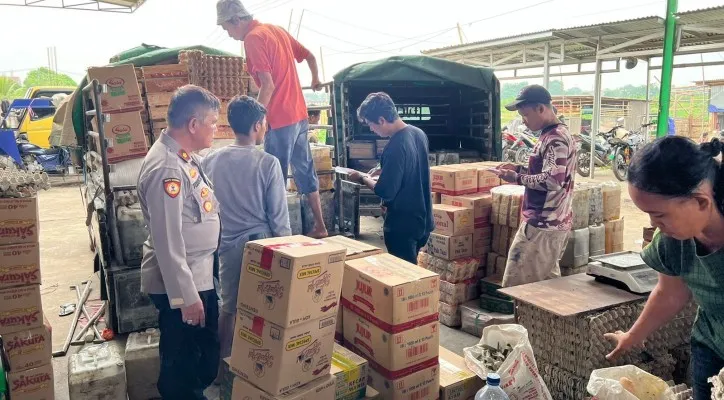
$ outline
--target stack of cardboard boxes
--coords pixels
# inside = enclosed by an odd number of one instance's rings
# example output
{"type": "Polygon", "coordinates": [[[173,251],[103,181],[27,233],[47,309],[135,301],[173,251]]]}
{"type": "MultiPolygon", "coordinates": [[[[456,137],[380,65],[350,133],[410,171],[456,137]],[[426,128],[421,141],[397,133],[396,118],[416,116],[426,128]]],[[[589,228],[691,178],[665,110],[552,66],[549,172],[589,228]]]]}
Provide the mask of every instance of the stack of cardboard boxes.
{"type": "MultiPolygon", "coordinates": [[[[130,159],[144,157],[148,150],[148,143],[141,112],[145,109],[135,69],[131,64],[113,67],[94,67],[88,69],[88,80],[97,80],[102,85],[106,85],[107,91],[100,95],[101,109],[104,115],[102,123],[106,140],[108,163],[116,163],[130,159]]],[[[94,131],[99,131],[99,123],[94,116],[92,123],[94,131]]],[[[100,144],[96,138],[96,149],[100,152],[100,144]]]]}
{"type": "Polygon", "coordinates": [[[3,339],[9,362],[8,384],[10,396],[14,400],[54,400],[54,384],[52,362],[51,335],[44,322],[40,290],[40,253],[38,237],[39,223],[37,197],[29,198],[0,198],[0,220],[4,222],[0,230],[0,334],[3,339]]]}
{"type": "Polygon", "coordinates": [[[603,215],[605,230],[605,253],[609,254],[623,251],[624,247],[624,240],[623,236],[624,226],[624,220],[621,216],[621,185],[617,182],[609,182],[603,184],[602,188],[603,198],[603,215]]]}
{"type": "Polygon", "coordinates": [[[306,396],[322,400],[335,400],[336,378],[329,373],[332,365],[337,309],[339,303],[346,250],[341,245],[315,240],[301,236],[291,236],[250,242],[246,245],[239,290],[235,331],[229,367],[236,376],[233,383],[232,399],[260,399],[275,398],[294,399],[306,396]]]}
{"type": "Polygon", "coordinates": [[[491,278],[497,280],[502,280],[507,260],[508,253],[521,221],[521,210],[524,187],[517,185],[503,185],[492,190],[492,206],[491,221],[493,225],[492,242],[492,252],[488,255],[487,266],[487,278],[491,278]]]}
{"type": "Polygon", "coordinates": [[[435,226],[424,252],[420,252],[418,264],[441,275],[440,322],[448,326],[456,327],[461,325],[461,305],[469,300],[478,298],[478,281],[486,275],[486,261],[491,250],[492,230],[490,223],[492,204],[490,190],[500,184],[499,178],[487,169],[495,166],[487,163],[466,164],[431,167],[431,185],[433,193],[433,215],[435,226]]]}
{"type": "Polygon", "coordinates": [[[369,361],[369,385],[381,393],[382,398],[391,400],[434,399],[439,396],[439,333],[438,310],[440,280],[438,275],[388,254],[382,254],[345,262],[344,280],[342,294],[345,345],[369,361]]]}

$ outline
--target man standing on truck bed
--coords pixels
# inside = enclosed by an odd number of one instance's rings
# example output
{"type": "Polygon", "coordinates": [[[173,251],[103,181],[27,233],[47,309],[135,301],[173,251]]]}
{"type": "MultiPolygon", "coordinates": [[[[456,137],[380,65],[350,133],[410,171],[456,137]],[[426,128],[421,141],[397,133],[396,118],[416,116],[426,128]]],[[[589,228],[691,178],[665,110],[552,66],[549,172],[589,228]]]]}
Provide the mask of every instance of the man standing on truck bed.
{"type": "Polygon", "coordinates": [[[239,0],[219,0],[217,4],[217,23],[234,39],[243,41],[247,60],[247,69],[259,87],[258,101],[268,109],[267,120],[271,128],[264,138],[264,150],[279,159],[286,185],[289,165],[293,167],[293,176],[299,193],[308,195],[315,221],[315,228],[307,235],[318,239],[328,235],[323,219],[318,180],[308,141],[309,126],[306,104],[297,72],[295,61],[300,63],[306,60],[312,74],[312,88],[317,91],[321,86],[316,59],[313,54],[281,27],[260,23],[245,9],[239,0]]]}
{"type": "Polygon", "coordinates": [[[382,137],[390,139],[381,156],[381,172],[377,181],[370,176],[356,172],[350,173],[350,179],[364,184],[381,198],[386,212],[383,229],[385,244],[389,253],[410,263],[417,264],[417,253],[426,243],[434,227],[428,158],[428,142],[426,134],[418,128],[407,124],[400,119],[395,104],[388,94],[380,92],[370,94],[363,102],[357,111],[358,119],[369,126],[372,131],[382,137]]]}
{"type": "Polygon", "coordinates": [[[567,129],[557,118],[551,103],[551,95],[543,86],[531,85],[523,89],[514,102],[505,107],[510,111],[517,110],[522,117],[526,126],[532,131],[542,130],[539,142],[536,145],[530,158],[527,175],[520,173],[520,166],[509,164],[502,165],[495,171],[504,180],[526,186],[522,206],[522,221],[511,246],[502,284],[505,287],[515,286],[535,282],[560,276],[559,260],[565,248],[568,235],[572,225],[572,199],[574,183],[576,156],[576,148],[567,129]]]}
{"type": "Polygon", "coordinates": [[[139,175],[137,187],[143,215],[150,234],[144,246],[141,274],[141,290],[149,295],[159,313],[161,367],[157,385],[162,398],[185,400],[207,399],[202,393],[215,379],[219,362],[218,315],[218,300],[214,286],[213,268],[220,232],[219,206],[212,189],[193,152],[211,147],[220,108],[219,100],[206,90],[197,86],[187,85],[177,90],[170,102],[167,118],[168,128],[153,145],[144,160],[139,175]]]}

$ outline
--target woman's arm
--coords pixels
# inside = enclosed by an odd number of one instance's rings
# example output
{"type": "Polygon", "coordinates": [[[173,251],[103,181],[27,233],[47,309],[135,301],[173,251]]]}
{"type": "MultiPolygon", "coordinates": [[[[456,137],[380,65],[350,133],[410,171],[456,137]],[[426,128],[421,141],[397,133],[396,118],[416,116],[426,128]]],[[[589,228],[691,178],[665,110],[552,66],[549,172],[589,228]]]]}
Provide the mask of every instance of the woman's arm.
{"type": "Polygon", "coordinates": [[[616,343],[616,348],[605,358],[613,359],[634,347],[641,346],[646,338],[662,326],[674,318],[691,300],[691,293],[689,289],[681,278],[659,273],[658,283],[652,292],[640,316],[628,332],[607,333],[604,337],[616,343]]]}

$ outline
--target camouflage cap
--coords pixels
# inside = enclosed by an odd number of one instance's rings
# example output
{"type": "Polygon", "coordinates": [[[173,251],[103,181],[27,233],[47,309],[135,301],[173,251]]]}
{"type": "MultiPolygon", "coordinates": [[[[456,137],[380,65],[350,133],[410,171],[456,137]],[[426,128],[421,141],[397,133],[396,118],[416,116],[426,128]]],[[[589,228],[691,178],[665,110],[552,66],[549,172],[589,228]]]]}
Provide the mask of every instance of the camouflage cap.
{"type": "Polygon", "coordinates": [[[241,18],[250,17],[252,16],[245,8],[239,0],[218,0],[217,5],[217,24],[220,25],[225,22],[226,22],[235,17],[241,18]]]}

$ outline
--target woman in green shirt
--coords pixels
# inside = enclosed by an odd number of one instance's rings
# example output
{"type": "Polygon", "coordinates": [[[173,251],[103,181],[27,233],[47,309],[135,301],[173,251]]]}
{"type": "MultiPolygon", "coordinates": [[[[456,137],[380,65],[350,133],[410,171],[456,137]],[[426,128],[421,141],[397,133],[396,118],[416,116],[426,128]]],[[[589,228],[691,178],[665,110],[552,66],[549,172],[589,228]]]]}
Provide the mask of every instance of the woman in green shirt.
{"type": "Polygon", "coordinates": [[[706,379],[717,374],[724,366],[724,170],[715,158],[722,153],[722,143],[717,140],[699,145],[686,138],[671,136],[653,141],[637,153],[631,163],[628,176],[630,196],[638,208],[650,215],[652,225],[658,229],[652,241],[642,253],[643,260],[659,273],[659,280],[638,320],[628,332],[609,333],[605,336],[617,344],[607,358],[611,359],[632,348],[640,346],[648,336],[673,318],[693,299],[700,306],[691,339],[694,400],[710,399],[711,391],[706,379]]]}

